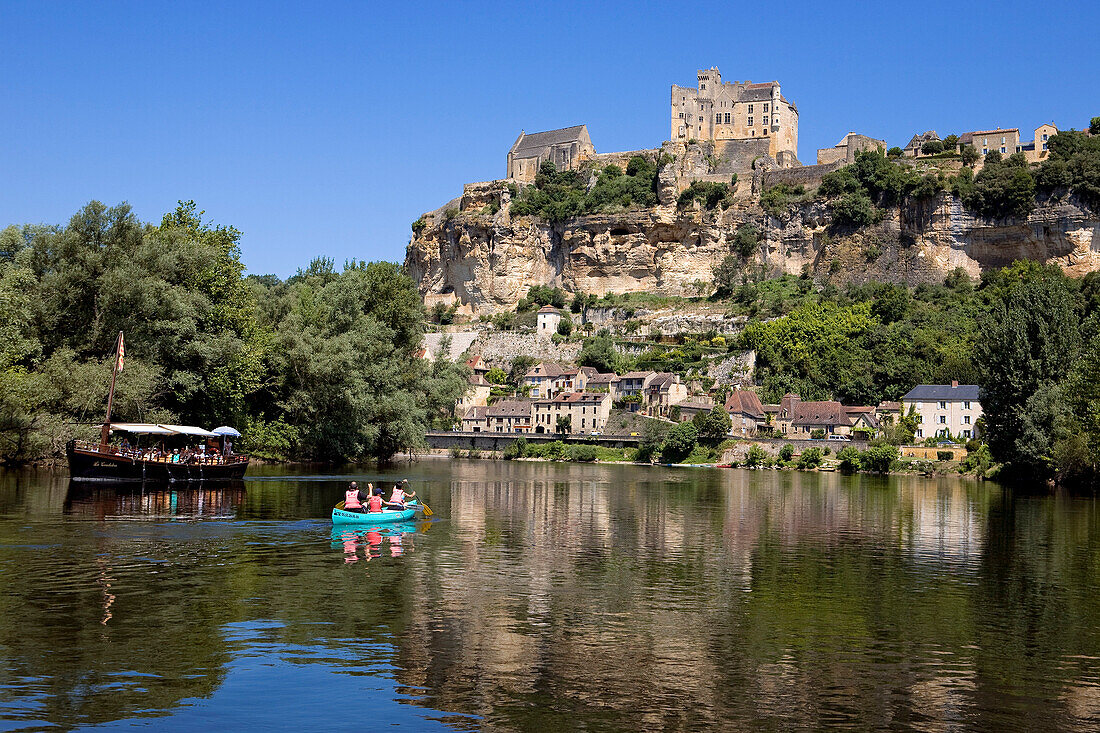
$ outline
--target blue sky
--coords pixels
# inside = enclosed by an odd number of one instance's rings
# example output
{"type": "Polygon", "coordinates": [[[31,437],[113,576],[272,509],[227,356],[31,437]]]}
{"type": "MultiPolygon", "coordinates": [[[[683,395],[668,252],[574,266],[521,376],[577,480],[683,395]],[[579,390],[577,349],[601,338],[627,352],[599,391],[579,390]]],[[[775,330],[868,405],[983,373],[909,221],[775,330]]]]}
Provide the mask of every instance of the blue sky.
{"type": "Polygon", "coordinates": [[[805,163],[852,129],[902,146],[915,131],[957,132],[1001,126],[1030,130],[1043,121],[1082,129],[1100,110],[1100,57],[1095,40],[1100,11],[1093,3],[884,4],[752,3],[318,3],[0,2],[0,223],[64,223],[86,201],[129,202],[143,220],[156,221],[180,199],[194,199],[212,221],[241,229],[243,258],[250,272],[289,275],[315,257],[402,260],[413,219],[460,194],[462,183],[502,177],[507,150],[518,133],[586,123],[598,152],[654,147],[668,137],[669,84],[693,84],[696,69],[717,65],[727,80],[779,81],[800,112],[799,156],[805,163]]]}

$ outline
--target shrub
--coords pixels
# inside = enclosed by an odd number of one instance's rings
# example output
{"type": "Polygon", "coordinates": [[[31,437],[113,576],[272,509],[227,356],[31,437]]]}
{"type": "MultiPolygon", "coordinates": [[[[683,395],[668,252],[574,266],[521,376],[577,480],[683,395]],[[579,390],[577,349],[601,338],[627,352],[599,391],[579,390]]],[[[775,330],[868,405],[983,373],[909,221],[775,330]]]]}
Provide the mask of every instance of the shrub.
{"type": "Polygon", "coordinates": [[[528,454],[528,444],[525,438],[521,437],[509,444],[503,453],[503,458],[509,460],[526,457],[528,454]]]}
{"type": "Polygon", "coordinates": [[[731,243],[734,250],[737,254],[746,259],[754,254],[758,250],[760,243],[760,230],[753,224],[747,223],[739,226],[732,239],[731,243]]]}
{"type": "Polygon", "coordinates": [[[597,458],[597,448],[592,445],[582,444],[569,446],[568,451],[568,457],[570,461],[585,462],[594,462],[597,458]]]}
{"type": "Polygon", "coordinates": [[[942,141],[936,140],[932,140],[922,143],[921,152],[927,155],[932,155],[942,153],[944,149],[944,145],[942,141]]]}
{"type": "Polygon", "coordinates": [[[492,384],[501,385],[508,383],[508,374],[502,369],[498,367],[494,367],[487,372],[486,376],[486,380],[492,384]]]}
{"type": "Polygon", "coordinates": [[[728,208],[733,202],[732,190],[729,185],[722,183],[693,181],[680,195],[677,202],[678,208],[686,208],[697,200],[702,202],[704,208],[708,210],[728,208]]]}
{"type": "Polygon", "coordinates": [[[964,145],[961,149],[960,153],[963,165],[972,166],[980,159],[980,155],[974,146],[970,145],[964,145]]]}
{"type": "Polygon", "coordinates": [[[845,472],[852,473],[859,471],[862,465],[860,451],[856,448],[852,446],[847,446],[838,452],[837,457],[840,462],[840,469],[845,472]]]}
{"type": "Polygon", "coordinates": [[[784,461],[789,461],[792,459],[794,452],[794,446],[788,443],[782,446],[779,451],[779,457],[784,461]]]}
{"type": "Polygon", "coordinates": [[[748,467],[756,467],[764,464],[768,457],[767,452],[759,445],[754,443],[749,448],[747,452],[745,464],[748,467]]]}
{"type": "Polygon", "coordinates": [[[557,328],[557,334],[568,337],[573,332],[573,324],[571,319],[567,317],[563,317],[559,322],[557,328]]]}
{"type": "Polygon", "coordinates": [[[697,444],[698,432],[695,426],[690,422],[684,422],[675,426],[668,431],[661,446],[661,460],[667,463],[678,462],[691,453],[697,444]]]}
{"type": "Polygon", "coordinates": [[[863,470],[874,472],[883,473],[888,472],[894,461],[898,459],[900,453],[897,447],[890,445],[879,445],[870,448],[861,454],[861,463],[863,470]]]}
{"type": "Polygon", "coordinates": [[[736,256],[731,254],[724,257],[722,261],[712,271],[712,282],[715,289],[715,295],[719,297],[729,297],[738,283],[741,270],[741,262],[736,256]]]}
{"type": "Polygon", "coordinates": [[[951,134],[943,139],[943,150],[946,152],[954,152],[958,146],[959,139],[957,135],[951,134]]]}
{"type": "Polygon", "coordinates": [[[411,224],[412,230],[416,236],[419,236],[423,230],[427,227],[427,223],[423,216],[421,216],[411,224]]]}
{"type": "Polygon", "coordinates": [[[806,191],[802,185],[792,186],[784,183],[780,183],[765,190],[760,197],[760,203],[762,208],[771,215],[778,218],[784,214],[794,198],[804,195],[806,191]]]}
{"type": "Polygon", "coordinates": [[[832,206],[836,221],[858,227],[865,226],[875,222],[879,216],[872,201],[864,192],[853,192],[847,194],[832,206]]]}
{"type": "Polygon", "coordinates": [[[812,447],[803,451],[798,460],[796,466],[800,470],[809,470],[820,466],[823,461],[824,455],[822,449],[816,447],[812,447]]]}
{"type": "Polygon", "coordinates": [[[937,451],[937,460],[942,461],[949,461],[954,460],[954,452],[952,451],[940,450],[942,451],[937,451]]]}
{"type": "Polygon", "coordinates": [[[903,149],[897,146],[889,148],[886,155],[890,158],[898,158],[902,157],[904,153],[903,149]]]}
{"type": "Polygon", "coordinates": [[[1003,161],[997,151],[987,154],[984,167],[973,179],[972,185],[961,187],[961,198],[967,208],[987,218],[1026,217],[1034,208],[1035,179],[1028,169],[1026,160],[1022,154],[1015,154],[1003,161]]]}
{"type": "Polygon", "coordinates": [[[811,439],[825,439],[825,433],[824,429],[813,429],[811,432],[811,439]]]}

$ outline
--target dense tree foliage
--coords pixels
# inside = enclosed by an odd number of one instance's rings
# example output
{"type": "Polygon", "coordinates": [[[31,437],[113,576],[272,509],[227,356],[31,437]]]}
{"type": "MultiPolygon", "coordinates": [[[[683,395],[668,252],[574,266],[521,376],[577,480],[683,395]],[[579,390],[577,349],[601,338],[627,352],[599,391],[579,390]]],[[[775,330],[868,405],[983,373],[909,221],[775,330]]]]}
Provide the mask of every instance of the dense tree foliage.
{"type": "Polygon", "coordinates": [[[551,161],[543,162],[536,176],[534,184],[519,191],[511,206],[511,213],[516,216],[534,215],[553,223],[559,223],[576,216],[625,208],[653,206],[657,201],[657,182],[660,165],[665,161],[654,161],[642,156],[635,156],[630,159],[625,174],[618,166],[610,165],[597,172],[594,184],[589,188],[587,175],[577,170],[558,170],[551,161]]]}
{"type": "Polygon", "coordinates": [[[463,367],[417,359],[425,315],[413,283],[394,265],[353,263],[338,273],[329,260],[318,260],[285,283],[271,276],[242,278],[237,229],[206,224],[193,202],[183,203],[156,225],[140,223],[127,205],[108,207],[92,201],[62,227],[8,227],[0,236],[0,461],[18,462],[57,452],[71,436],[92,434],[90,424],[102,418],[116,336],[126,332],[127,363],[119,378],[114,413],[115,420],[178,421],[202,425],[236,424],[247,432],[245,441],[266,454],[320,458],[386,457],[422,445],[424,428],[465,388],[463,367]]]}
{"type": "Polygon", "coordinates": [[[750,321],[736,346],[757,351],[757,376],[762,382],[764,400],[775,402],[787,391],[798,392],[805,399],[836,398],[850,404],[875,404],[882,399],[897,399],[917,383],[947,383],[953,379],[973,383],[977,376],[972,356],[982,298],[971,286],[964,274],[951,280],[955,287],[922,285],[911,294],[902,286],[874,283],[806,301],[785,316],[767,321],[750,321]]]}
{"type": "Polygon", "coordinates": [[[1100,355],[1099,317],[1094,294],[1100,284],[1100,277],[1093,273],[1081,283],[1066,278],[1057,267],[1023,261],[984,279],[991,298],[990,308],[980,321],[982,336],[975,349],[981,369],[981,396],[989,445],[995,458],[1012,463],[1017,476],[1095,481],[1100,455],[1100,425],[1097,421],[1097,399],[1100,395],[1100,377],[1096,357],[1100,355]]]}
{"type": "Polygon", "coordinates": [[[709,182],[693,181],[678,197],[677,204],[681,209],[691,206],[693,202],[699,201],[706,210],[725,209],[733,204],[733,189],[731,185],[719,182],[709,182]]]}

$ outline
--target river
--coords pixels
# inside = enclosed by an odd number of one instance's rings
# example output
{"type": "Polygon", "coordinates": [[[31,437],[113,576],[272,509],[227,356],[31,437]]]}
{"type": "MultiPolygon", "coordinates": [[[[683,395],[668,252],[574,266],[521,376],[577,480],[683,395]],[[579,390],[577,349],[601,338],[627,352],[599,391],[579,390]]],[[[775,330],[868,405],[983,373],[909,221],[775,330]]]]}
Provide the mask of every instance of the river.
{"type": "Polygon", "coordinates": [[[412,730],[774,730],[812,728],[923,730],[1056,730],[1100,727],[1100,509],[1096,499],[1016,495],[995,485],[958,479],[463,460],[428,460],[394,471],[309,475],[263,466],[237,486],[203,489],[78,487],[64,477],[37,472],[0,473],[0,730],[151,727],[158,730],[268,728],[306,730],[397,725],[412,730]],[[434,522],[401,525],[381,532],[334,533],[327,514],[351,476],[360,480],[408,478],[435,513],[434,522]]]}

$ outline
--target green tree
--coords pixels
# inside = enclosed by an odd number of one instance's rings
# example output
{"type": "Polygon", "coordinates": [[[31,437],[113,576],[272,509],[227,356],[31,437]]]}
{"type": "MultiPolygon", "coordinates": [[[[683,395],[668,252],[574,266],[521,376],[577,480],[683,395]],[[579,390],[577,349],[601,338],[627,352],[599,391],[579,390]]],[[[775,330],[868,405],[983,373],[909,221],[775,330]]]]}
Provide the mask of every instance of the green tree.
{"type": "Polygon", "coordinates": [[[698,413],[696,417],[702,416],[697,427],[698,441],[708,444],[716,445],[726,439],[732,427],[732,421],[728,412],[720,405],[705,413],[698,413]]]}
{"type": "Polygon", "coordinates": [[[878,473],[887,473],[894,461],[898,460],[900,453],[897,447],[890,445],[876,445],[863,452],[860,456],[860,463],[863,470],[878,473]]]}
{"type": "Polygon", "coordinates": [[[972,166],[976,164],[981,156],[973,145],[963,145],[960,150],[960,154],[963,165],[968,166],[972,166]]]}
{"type": "Polygon", "coordinates": [[[892,146],[887,152],[887,156],[890,158],[899,158],[903,156],[904,152],[901,147],[896,146],[892,146]]]}
{"type": "Polygon", "coordinates": [[[613,339],[605,334],[585,339],[585,343],[578,356],[578,365],[595,368],[599,373],[615,373],[619,366],[621,358],[615,349],[613,339]]]}
{"type": "Polygon", "coordinates": [[[993,455],[999,460],[1014,464],[1024,475],[1045,477],[1051,475],[1052,467],[1043,456],[1049,455],[1049,449],[1035,442],[1035,430],[1051,430],[1055,416],[1050,405],[1053,396],[1049,390],[1071,369],[1080,344],[1076,302],[1070,284],[1056,266],[1044,267],[1032,264],[1011,268],[987,279],[984,284],[994,298],[989,313],[981,323],[982,338],[976,343],[976,358],[982,372],[982,402],[988,441],[993,455]]]}
{"type": "Polygon", "coordinates": [[[746,455],[746,467],[755,468],[764,464],[768,457],[767,453],[760,445],[753,443],[749,448],[746,455]]]}
{"type": "Polygon", "coordinates": [[[932,140],[922,143],[921,152],[927,155],[932,155],[942,153],[944,149],[944,145],[942,141],[936,140],[932,140]]]}
{"type": "Polygon", "coordinates": [[[861,454],[859,450],[853,446],[846,446],[837,453],[837,457],[841,471],[848,473],[853,473],[858,472],[861,468],[861,454]]]}
{"type": "Polygon", "coordinates": [[[817,467],[821,465],[824,459],[824,454],[822,449],[817,447],[813,447],[803,450],[799,457],[796,466],[800,470],[809,470],[817,467]]]}
{"type": "Polygon", "coordinates": [[[698,433],[696,427],[690,422],[684,422],[676,425],[667,432],[661,448],[661,461],[667,463],[675,463],[681,461],[693,451],[698,441],[698,433]]]}
{"type": "Polygon", "coordinates": [[[571,415],[558,415],[556,422],[555,431],[559,434],[569,434],[572,430],[572,424],[571,415]]]}

